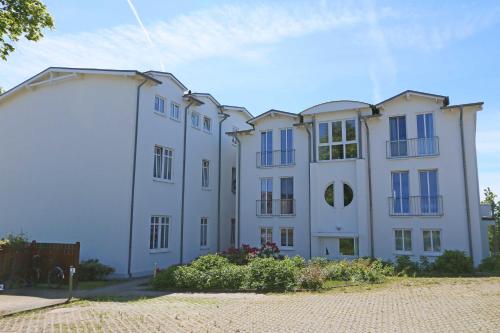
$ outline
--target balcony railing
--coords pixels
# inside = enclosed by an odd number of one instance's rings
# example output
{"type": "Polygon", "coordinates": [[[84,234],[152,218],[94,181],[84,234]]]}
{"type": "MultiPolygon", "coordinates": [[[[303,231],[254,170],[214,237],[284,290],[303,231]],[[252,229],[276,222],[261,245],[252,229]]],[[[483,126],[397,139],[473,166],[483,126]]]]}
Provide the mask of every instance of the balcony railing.
{"type": "Polygon", "coordinates": [[[281,150],[258,152],[256,154],[256,164],[258,168],[263,168],[279,166],[286,166],[295,165],[295,150],[293,149],[291,150],[281,150]]]}
{"type": "Polygon", "coordinates": [[[271,200],[256,200],[256,216],[295,216],[295,199],[275,199],[271,200]]]}
{"type": "Polygon", "coordinates": [[[443,215],[443,201],[442,196],[438,195],[439,196],[421,196],[399,197],[389,197],[389,216],[439,216],[443,215]]]}
{"type": "Polygon", "coordinates": [[[402,158],[411,157],[434,156],[439,155],[439,137],[430,137],[428,138],[420,138],[406,139],[391,141],[386,141],[386,154],[387,158],[402,158]]]}

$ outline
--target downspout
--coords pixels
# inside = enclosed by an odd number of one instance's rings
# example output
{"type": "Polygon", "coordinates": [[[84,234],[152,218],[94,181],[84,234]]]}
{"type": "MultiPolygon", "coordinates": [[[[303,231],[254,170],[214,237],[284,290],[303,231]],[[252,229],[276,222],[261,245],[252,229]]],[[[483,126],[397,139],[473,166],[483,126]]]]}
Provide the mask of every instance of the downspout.
{"type": "Polygon", "coordinates": [[[369,222],[370,244],[370,257],[374,260],[374,245],[373,222],[373,211],[372,188],[372,180],[371,165],[370,142],[369,128],[365,117],[363,120],[364,126],[365,124],[367,142],[366,145],[367,151],[366,158],[367,156],[368,172],[368,176],[369,210],[369,222]]]}
{"type": "Polygon", "coordinates": [[[217,223],[218,228],[217,239],[217,252],[220,252],[220,248],[221,228],[221,223],[220,219],[221,211],[221,146],[222,128],[222,124],[229,116],[226,114],[222,113],[223,117],[220,121],[219,124],[219,134],[218,141],[219,139],[218,156],[218,198],[217,217],[218,225],[217,223]]]}
{"type": "Polygon", "coordinates": [[[183,163],[182,182],[181,205],[181,210],[180,233],[180,259],[179,261],[181,265],[183,262],[183,245],[184,223],[184,218],[185,196],[185,189],[186,179],[185,175],[186,171],[186,156],[187,144],[186,146],[187,138],[187,124],[188,120],[187,115],[189,108],[195,103],[191,100],[184,110],[184,122],[183,145],[183,163]]]}
{"type": "Polygon", "coordinates": [[[461,142],[462,162],[464,181],[465,195],[465,199],[467,219],[469,250],[469,254],[471,258],[472,262],[474,262],[473,252],[471,228],[471,218],[469,200],[469,192],[467,176],[467,170],[466,161],[464,133],[463,118],[463,107],[460,107],[460,128],[461,142]]]}
{"type": "Polygon", "coordinates": [[[149,79],[145,79],[142,83],[137,86],[136,101],[135,127],[134,134],[134,139],[133,162],[132,177],[131,200],[130,212],[129,229],[129,236],[128,259],[128,266],[127,270],[128,276],[130,279],[132,276],[131,270],[132,252],[133,224],[134,207],[135,199],[135,183],[136,175],[137,153],[138,131],[139,111],[140,91],[142,87],[149,79]]]}
{"type": "Polygon", "coordinates": [[[238,137],[234,134],[233,133],[233,137],[236,139],[238,147],[238,151],[237,170],[237,209],[237,241],[236,248],[240,248],[240,217],[241,215],[240,210],[241,212],[240,195],[241,165],[241,143],[238,137]]]}
{"type": "Polygon", "coordinates": [[[308,136],[308,180],[309,178],[308,185],[308,190],[309,204],[308,211],[309,217],[308,221],[309,227],[309,257],[311,260],[312,256],[312,223],[311,218],[312,220],[311,213],[311,177],[310,173],[311,163],[311,133],[308,127],[306,127],[306,129],[308,136]]]}

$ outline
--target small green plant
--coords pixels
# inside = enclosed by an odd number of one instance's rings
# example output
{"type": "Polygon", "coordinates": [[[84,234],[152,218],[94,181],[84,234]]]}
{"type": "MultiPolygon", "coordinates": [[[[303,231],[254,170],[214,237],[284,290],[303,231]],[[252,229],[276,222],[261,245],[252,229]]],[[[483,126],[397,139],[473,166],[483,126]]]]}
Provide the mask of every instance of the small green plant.
{"type": "Polygon", "coordinates": [[[436,272],[441,274],[452,275],[469,274],[473,272],[473,264],[471,258],[461,251],[445,250],[441,256],[437,257],[433,265],[433,267],[436,272]]]}
{"type": "Polygon", "coordinates": [[[300,275],[298,279],[298,283],[301,287],[305,289],[316,290],[322,289],[326,280],[326,274],[325,269],[319,265],[315,264],[312,264],[307,266],[301,270],[300,275]]]}
{"type": "Polygon", "coordinates": [[[79,269],[78,267],[77,273],[79,281],[92,281],[105,280],[107,277],[115,272],[114,268],[104,264],[100,263],[98,259],[91,259],[85,260],[80,262],[79,269]]]}
{"type": "Polygon", "coordinates": [[[481,272],[500,274],[500,255],[495,255],[497,256],[491,256],[483,259],[482,263],[479,265],[478,270],[481,272]]]}
{"type": "Polygon", "coordinates": [[[410,259],[410,257],[405,255],[401,255],[403,256],[397,256],[396,261],[395,267],[395,271],[399,274],[409,276],[415,276],[419,271],[419,267],[418,263],[410,259]]]}
{"type": "Polygon", "coordinates": [[[249,263],[246,287],[250,289],[255,289],[261,291],[286,291],[295,289],[297,284],[297,269],[292,259],[286,258],[282,260],[277,260],[273,258],[257,258],[249,263]]]}

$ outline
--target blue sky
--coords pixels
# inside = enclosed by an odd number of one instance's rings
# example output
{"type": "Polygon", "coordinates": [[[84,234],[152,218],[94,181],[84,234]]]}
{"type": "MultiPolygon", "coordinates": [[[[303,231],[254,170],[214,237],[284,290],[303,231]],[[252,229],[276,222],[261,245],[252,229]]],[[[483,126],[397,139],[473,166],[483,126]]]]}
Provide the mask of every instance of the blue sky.
{"type": "Polygon", "coordinates": [[[408,89],[448,95],[453,103],[485,101],[484,109],[479,115],[477,140],[481,189],[489,185],[500,195],[500,2],[496,1],[291,1],[147,1],[131,0],[151,39],[150,44],[126,0],[88,1],[72,0],[45,0],[56,22],[56,30],[47,32],[44,40],[38,43],[20,41],[7,62],[0,62],[0,87],[9,88],[49,66],[59,66],[165,70],[173,73],[193,91],[210,92],[223,104],[246,106],[255,116],[271,108],[297,112],[318,103],[338,99],[351,99],[374,103],[408,89]]]}

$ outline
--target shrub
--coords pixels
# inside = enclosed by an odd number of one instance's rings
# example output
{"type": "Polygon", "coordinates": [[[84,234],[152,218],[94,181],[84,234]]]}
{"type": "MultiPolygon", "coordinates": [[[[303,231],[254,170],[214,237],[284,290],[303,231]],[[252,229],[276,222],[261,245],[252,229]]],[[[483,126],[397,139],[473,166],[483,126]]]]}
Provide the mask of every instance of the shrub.
{"type": "Polygon", "coordinates": [[[412,260],[411,260],[409,256],[404,255],[402,256],[397,256],[396,260],[395,269],[396,272],[405,275],[414,275],[418,273],[419,271],[419,267],[418,263],[417,263],[412,260]]]}
{"type": "Polygon", "coordinates": [[[191,264],[192,267],[200,271],[206,272],[207,271],[214,269],[220,269],[225,266],[229,264],[229,263],[228,259],[222,256],[215,254],[210,254],[202,256],[201,256],[193,261],[191,264]]]}
{"type": "Polygon", "coordinates": [[[28,238],[27,237],[24,233],[19,233],[21,234],[8,234],[5,238],[1,238],[0,241],[0,248],[3,247],[7,247],[7,246],[16,248],[18,247],[22,247],[28,242],[28,238]]]}
{"type": "Polygon", "coordinates": [[[326,267],[326,276],[328,280],[335,280],[346,281],[350,280],[349,267],[349,262],[348,262],[344,260],[340,261],[330,261],[326,267]]]}
{"type": "Polygon", "coordinates": [[[100,263],[98,259],[88,259],[90,260],[81,261],[77,272],[79,281],[92,281],[103,280],[111,274],[115,272],[114,268],[101,263],[100,263]]]}
{"type": "Polygon", "coordinates": [[[209,286],[208,281],[208,277],[206,273],[198,270],[191,266],[179,266],[173,271],[174,283],[174,287],[181,289],[193,289],[198,290],[210,287],[209,286]]]}
{"type": "Polygon", "coordinates": [[[314,257],[309,260],[310,265],[311,264],[313,264],[318,265],[322,267],[326,267],[330,261],[327,259],[323,257],[314,257]]]}
{"type": "Polygon", "coordinates": [[[482,263],[479,265],[478,270],[482,272],[486,272],[491,273],[500,274],[500,255],[495,255],[497,256],[491,256],[483,259],[482,263]]]}
{"type": "Polygon", "coordinates": [[[382,281],[387,276],[393,275],[394,271],[392,266],[379,260],[365,259],[361,258],[349,262],[344,260],[340,261],[332,261],[325,267],[327,279],[332,280],[359,282],[369,282],[373,283],[382,281]]]}
{"type": "Polygon", "coordinates": [[[326,279],[325,269],[319,265],[315,264],[312,264],[307,266],[301,270],[300,275],[298,279],[298,283],[302,288],[307,289],[317,290],[322,288],[326,279]]]}
{"type": "Polygon", "coordinates": [[[248,244],[243,244],[240,248],[236,248],[232,247],[225,251],[221,255],[226,258],[227,258],[229,262],[234,264],[241,265],[246,265],[251,260],[256,257],[259,251],[257,248],[249,246],[248,244]]]}
{"type": "Polygon", "coordinates": [[[259,251],[258,256],[262,258],[267,258],[271,257],[277,259],[279,256],[280,251],[276,243],[270,242],[266,242],[266,243],[262,245],[259,251]]]}
{"type": "Polygon", "coordinates": [[[174,288],[176,287],[175,274],[175,273],[179,266],[171,266],[167,268],[162,270],[161,270],[157,273],[155,277],[152,281],[152,287],[155,289],[167,289],[174,288]]]}
{"type": "Polygon", "coordinates": [[[283,260],[276,260],[273,258],[257,258],[249,263],[248,268],[247,280],[245,285],[247,288],[254,289],[261,291],[280,290],[278,291],[289,290],[293,290],[297,284],[297,269],[291,259],[287,258],[283,260]]]}
{"type": "Polygon", "coordinates": [[[306,267],[306,262],[302,256],[296,255],[295,257],[291,258],[296,268],[302,268],[306,267]]]}
{"type": "Polygon", "coordinates": [[[463,274],[470,274],[473,270],[473,266],[471,258],[468,256],[466,256],[464,252],[458,251],[445,250],[441,256],[437,257],[433,265],[434,270],[439,273],[446,274],[456,275],[463,274]]]}

